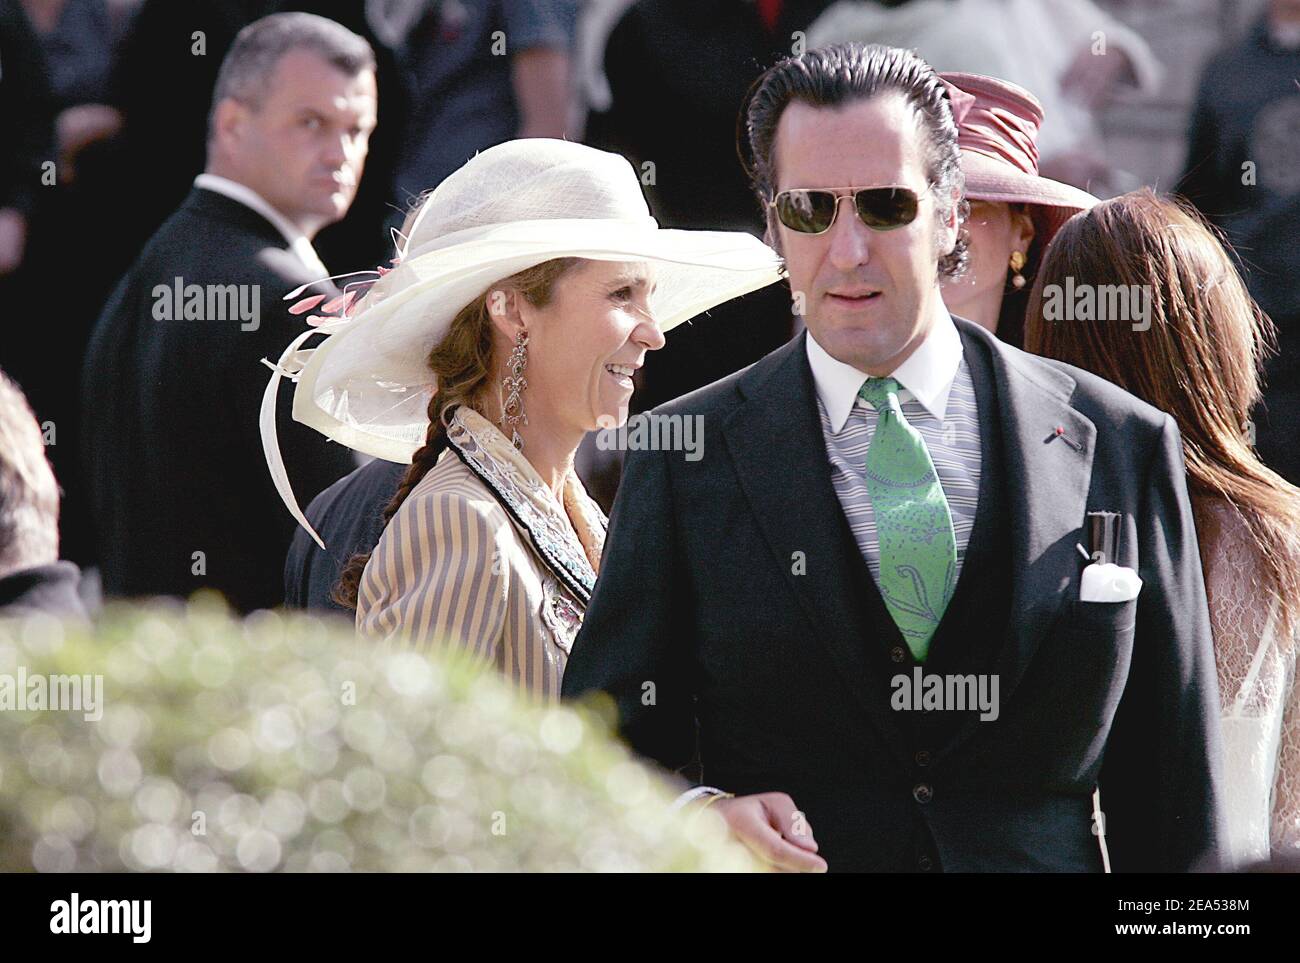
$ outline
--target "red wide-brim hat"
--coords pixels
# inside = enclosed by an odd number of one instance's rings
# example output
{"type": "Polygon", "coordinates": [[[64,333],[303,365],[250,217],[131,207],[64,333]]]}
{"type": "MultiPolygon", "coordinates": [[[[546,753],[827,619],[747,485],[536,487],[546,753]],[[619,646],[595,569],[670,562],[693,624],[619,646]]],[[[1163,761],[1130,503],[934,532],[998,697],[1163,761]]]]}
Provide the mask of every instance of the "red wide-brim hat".
{"type": "Polygon", "coordinates": [[[947,87],[957,128],[967,199],[1029,205],[1037,234],[1044,247],[1069,217],[1098,203],[1098,198],[1079,188],[1038,175],[1039,158],[1036,139],[1044,117],[1042,106],[1028,90],[1007,81],[978,74],[952,72],[939,74],[947,87]]]}

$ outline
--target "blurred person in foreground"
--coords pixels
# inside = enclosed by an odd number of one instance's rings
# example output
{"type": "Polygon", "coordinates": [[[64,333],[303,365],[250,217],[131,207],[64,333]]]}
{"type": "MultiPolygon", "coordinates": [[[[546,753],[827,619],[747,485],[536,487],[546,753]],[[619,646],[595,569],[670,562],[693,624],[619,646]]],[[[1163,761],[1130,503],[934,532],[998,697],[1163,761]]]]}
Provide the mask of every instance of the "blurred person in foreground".
{"type": "MultiPolygon", "coordinates": [[[[286,348],[268,391],[274,393],[281,377],[296,377],[294,416],[345,446],[405,466],[399,486],[383,510],[383,532],[373,550],[353,557],[340,575],[336,599],[355,610],[358,632],[376,643],[423,651],[449,646],[502,673],[519,694],[557,701],[568,655],[600,568],[607,520],[574,471],[574,455],[585,434],[626,421],[636,369],[664,343],[666,331],[723,301],[779,279],[780,262],[775,253],[749,234],[661,230],[650,216],[633,167],[622,156],[555,139],[521,139],[484,150],[423,199],[394,269],[379,274],[364,295],[318,325],[329,338],[305,356],[301,335],[286,348]]],[[[268,464],[293,515],[306,524],[285,480],[274,437],[267,437],[268,464]]]]}
{"type": "Polygon", "coordinates": [[[0,371],[0,618],[18,617],[39,613],[85,618],[87,613],[78,594],[79,571],[73,563],[59,560],[58,525],[59,491],[52,469],[48,463],[41,431],[19,387],[0,371]]]}
{"type": "MultiPolygon", "coordinates": [[[[261,358],[277,355],[294,328],[282,298],[293,289],[328,275],[311,246],[311,237],[346,214],[361,176],[376,110],[374,60],[368,43],[336,23],[310,14],[286,13],[264,18],[241,30],[219,73],[211,114],[208,166],[179,210],[158,230],[120,284],[95,327],[84,365],[85,458],[91,491],[106,595],[188,594],[200,587],[217,588],[240,612],[275,605],[281,601],[284,553],[293,529],[264,470],[258,424],[265,381],[261,358]]],[[[351,453],[290,422],[287,404],[281,409],[282,435],[300,491],[318,492],[355,466],[351,453]]]]}
{"type": "Polygon", "coordinates": [[[1036,273],[1041,254],[1061,224],[1072,215],[1097,203],[1091,194],[1038,174],[1037,135],[1044,121],[1043,108],[1029,91],[1001,79],[972,74],[940,73],[940,78],[949,86],[969,210],[966,226],[969,234],[969,265],[960,277],[943,279],[943,302],[953,314],[974,321],[1013,346],[1021,346],[1030,283],[1036,273]]]}
{"type": "Polygon", "coordinates": [[[682,805],[711,805],[749,847],[778,869],[814,871],[1102,871],[1183,871],[1216,854],[1223,836],[1216,684],[1207,607],[1176,426],[1171,418],[1093,374],[1026,354],[944,309],[939,279],[960,271],[965,251],[958,135],[945,84],[915,53],[846,43],[776,64],[758,80],[746,116],[756,194],[770,212],[769,233],[806,311],[807,333],[750,368],[652,412],[655,417],[700,418],[705,456],[693,461],[676,451],[630,451],[614,509],[599,582],[564,676],[566,700],[596,689],[613,696],[622,734],[638,753],[706,782],[682,794],[682,805]],[[1079,551],[1089,510],[1122,514],[1121,559],[1144,583],[1106,600],[1083,591],[1079,551]]]}
{"type": "Polygon", "coordinates": [[[1233,861],[1240,866],[1271,857],[1300,854],[1300,686],[1296,677],[1297,641],[1300,637],[1300,491],[1259,460],[1243,427],[1260,397],[1259,370],[1273,330],[1250,296],[1227,252],[1197,214],[1145,189],[1109,200],[1067,222],[1048,251],[1032,294],[1026,330],[1026,349],[1094,372],[1173,416],[1178,424],[1209,603],[1224,730],[1226,799],[1233,861]],[[1103,291],[1114,285],[1152,292],[1148,312],[1135,326],[1118,317],[1062,318],[1051,302],[1060,298],[1070,277],[1075,291],[1103,291]]]}
{"type": "Polygon", "coordinates": [[[1295,282],[1300,273],[1300,84],[1300,0],[1270,0],[1267,10],[1245,39],[1218,54],[1205,67],[1191,119],[1185,169],[1177,189],[1223,232],[1243,262],[1250,293],[1276,325],[1279,351],[1267,362],[1263,405],[1255,414],[1257,448],[1263,460],[1291,483],[1300,485],[1300,285],[1295,282]]]}

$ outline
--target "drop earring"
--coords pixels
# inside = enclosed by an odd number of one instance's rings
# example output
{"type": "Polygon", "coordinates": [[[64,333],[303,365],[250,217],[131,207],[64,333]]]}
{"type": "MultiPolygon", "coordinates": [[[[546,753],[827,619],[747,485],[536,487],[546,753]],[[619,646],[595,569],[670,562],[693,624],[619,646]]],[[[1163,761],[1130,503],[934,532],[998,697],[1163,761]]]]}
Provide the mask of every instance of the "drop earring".
{"type": "Polygon", "coordinates": [[[1023,289],[1026,283],[1026,279],[1021,272],[1026,263],[1026,255],[1020,251],[1014,251],[1010,256],[1009,262],[1012,273],[1011,283],[1014,288],[1018,290],[1023,289]]]}
{"type": "Polygon", "coordinates": [[[502,383],[504,400],[502,404],[502,417],[500,422],[503,432],[509,434],[513,445],[516,449],[522,451],[522,439],[518,431],[519,424],[527,426],[528,422],[522,403],[522,392],[527,388],[527,380],[522,376],[528,361],[527,351],[528,337],[525,331],[520,331],[516,337],[515,345],[507,361],[508,373],[502,383]]]}

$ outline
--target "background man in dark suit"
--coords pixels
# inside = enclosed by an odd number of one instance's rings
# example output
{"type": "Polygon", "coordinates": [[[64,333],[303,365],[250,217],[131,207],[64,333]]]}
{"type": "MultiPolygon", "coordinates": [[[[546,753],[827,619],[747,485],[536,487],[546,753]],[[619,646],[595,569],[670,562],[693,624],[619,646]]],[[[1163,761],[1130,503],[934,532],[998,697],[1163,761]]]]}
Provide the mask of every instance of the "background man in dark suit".
{"type": "MultiPolygon", "coordinates": [[[[344,217],[356,192],[376,114],[374,56],[367,42],[331,20],[294,12],[264,18],[241,31],[219,72],[211,113],[208,166],[181,207],[155,234],[110,300],[94,331],[84,366],[85,445],[105,592],[110,595],[187,594],[204,585],[218,589],[242,612],[281,602],[283,562],[292,527],[265,467],[257,419],[268,374],[259,359],[277,357],[299,328],[281,300],[289,290],[327,275],[310,242],[319,229],[344,217]]],[[[290,420],[287,395],[279,407],[279,440],[295,491],[318,492],[355,466],[350,454],[290,420]]]]}
{"type": "Polygon", "coordinates": [[[1104,866],[1097,831],[1105,831],[1115,871],[1184,871],[1215,852],[1222,837],[1217,690],[1206,601],[1176,426],[1170,417],[1086,372],[1024,354],[947,312],[939,295],[939,275],[960,270],[963,254],[960,166],[948,95],[928,65],[902,49],[848,45],[814,50],[765,73],[747,110],[756,191],[769,211],[769,236],[786,258],[795,305],[806,314],[807,333],[749,368],[652,413],[702,419],[703,457],[644,450],[629,453],[593,600],[565,671],[565,698],[601,689],[616,701],[621,732],[639,753],[708,782],[682,797],[728,792],[712,802],[739,838],[776,867],[797,870],[918,871],[1098,871],[1104,866]],[[1118,563],[1136,569],[1144,583],[1137,598],[1105,602],[1079,598],[1086,512],[1122,513],[1118,563]],[[898,702],[897,693],[919,673],[942,681],[978,679],[995,695],[992,714],[951,700],[898,702]],[[832,198],[789,193],[828,188],[832,198]],[[1093,815],[1097,787],[1105,817],[1093,815]]]}

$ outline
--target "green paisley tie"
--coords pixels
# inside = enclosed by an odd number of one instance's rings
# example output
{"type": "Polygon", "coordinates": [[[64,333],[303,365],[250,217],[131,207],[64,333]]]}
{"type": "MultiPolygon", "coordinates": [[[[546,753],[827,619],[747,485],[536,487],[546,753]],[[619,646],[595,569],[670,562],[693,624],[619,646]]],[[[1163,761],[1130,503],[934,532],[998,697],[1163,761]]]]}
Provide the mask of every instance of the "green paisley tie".
{"type": "Polygon", "coordinates": [[[924,663],[930,642],[956,585],[956,543],[949,506],[922,435],[904,418],[898,398],[899,384],[894,378],[868,378],[858,395],[878,412],[878,423],[866,457],[866,480],[879,540],[880,589],[888,610],[917,660],[924,663]]]}

